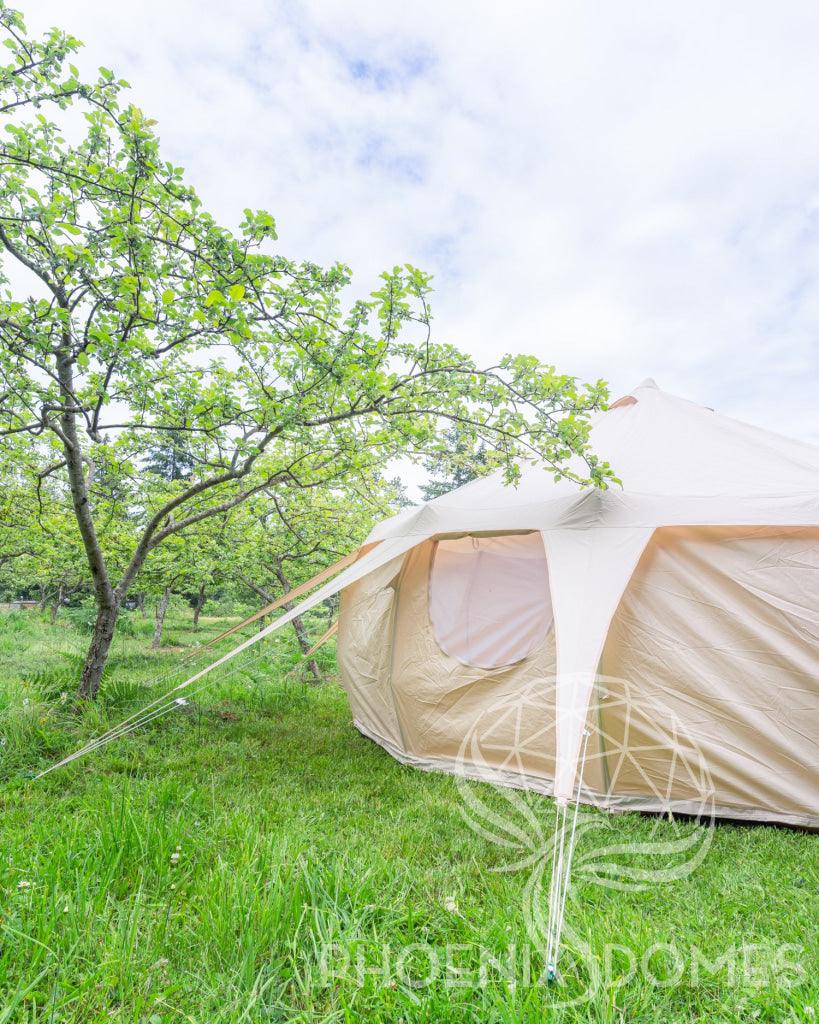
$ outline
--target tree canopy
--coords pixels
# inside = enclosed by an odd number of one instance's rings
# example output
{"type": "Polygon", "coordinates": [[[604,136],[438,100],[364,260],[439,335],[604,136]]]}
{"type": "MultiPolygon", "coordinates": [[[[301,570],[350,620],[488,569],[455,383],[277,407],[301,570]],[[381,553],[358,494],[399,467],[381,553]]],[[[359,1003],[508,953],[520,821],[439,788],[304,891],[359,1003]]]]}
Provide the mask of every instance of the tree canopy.
{"type": "Polygon", "coordinates": [[[275,222],[269,213],[246,208],[237,231],[221,226],[206,210],[180,168],[162,158],[154,123],[125,98],[127,84],[105,67],[89,82],[68,61],[78,42],[55,29],[39,41],[30,39],[19,14],[0,5],[9,61],[0,71],[0,108],[6,119],[0,162],[0,439],[9,446],[27,438],[37,455],[34,476],[62,480],[89,568],[98,614],[79,692],[92,697],[98,688],[120,606],[150,553],[169,539],[258,495],[325,487],[382,471],[393,458],[452,460],[443,423],[456,424],[463,451],[482,448],[484,470],[500,467],[513,483],[522,457],[595,486],[606,486],[613,472],[590,451],[588,416],[607,399],[604,384],[582,385],[532,356],[509,355],[486,367],[432,332],[429,276],[412,266],[396,267],[384,273],[375,292],[350,300],[351,271],[341,264],[325,268],[277,254],[275,222]],[[113,515],[132,526],[128,548],[111,555],[101,524],[113,515]],[[147,472],[170,461],[175,472],[147,472]]]}

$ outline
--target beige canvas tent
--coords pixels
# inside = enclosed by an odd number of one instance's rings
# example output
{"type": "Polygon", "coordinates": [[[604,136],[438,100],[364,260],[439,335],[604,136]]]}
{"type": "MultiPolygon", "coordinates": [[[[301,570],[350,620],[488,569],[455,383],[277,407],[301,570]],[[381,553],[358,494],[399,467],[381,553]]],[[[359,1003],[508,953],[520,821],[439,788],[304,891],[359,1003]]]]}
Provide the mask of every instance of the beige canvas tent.
{"type": "Polygon", "coordinates": [[[819,826],[819,449],[748,426],[661,391],[648,380],[597,418],[592,433],[593,449],[613,465],[624,486],[603,491],[581,489],[536,467],[526,469],[518,488],[505,487],[495,474],[379,524],[362,550],[364,556],[329,586],[343,591],[338,637],[339,666],[357,728],[401,761],[427,769],[459,772],[556,795],[563,803],[573,795],[584,730],[591,732],[581,798],[607,807],[702,812],[707,802],[718,816],[819,826]]]}
{"type": "Polygon", "coordinates": [[[514,489],[492,475],[382,522],[359,549],[249,620],[314,591],[269,625],[91,743],[45,770],[44,775],[185,702],[177,694],[335,592],[342,592],[337,658],[357,728],[402,762],[554,794],[563,809],[573,797],[605,807],[688,812],[819,828],[819,448],[755,428],[663,392],[649,379],[597,417],[592,432],[593,449],[611,463],[624,485],[601,492],[529,466],[514,489]]]}

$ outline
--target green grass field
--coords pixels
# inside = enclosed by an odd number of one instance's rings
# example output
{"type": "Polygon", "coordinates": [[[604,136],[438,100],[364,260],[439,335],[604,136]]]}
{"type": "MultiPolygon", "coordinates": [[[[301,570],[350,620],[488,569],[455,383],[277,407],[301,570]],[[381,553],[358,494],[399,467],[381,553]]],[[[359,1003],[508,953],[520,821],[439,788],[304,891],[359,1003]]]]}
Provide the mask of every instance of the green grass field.
{"type": "MultiPolygon", "coordinates": [[[[220,675],[186,707],[36,783],[28,776],[156,695],[144,682],[178,665],[181,653],[225,625],[210,619],[197,635],[178,612],[167,632],[175,651],[148,652],[150,623],[130,615],[116,643],[104,701],[79,716],[70,700],[88,628],[81,614],[67,615],[52,628],[30,612],[0,615],[0,849],[0,1021],[237,1024],[241,1022],[539,1022],[814,1021],[819,1010],[816,951],[817,908],[816,836],[784,829],[720,825],[704,862],[689,878],[637,892],[622,892],[579,881],[567,912],[574,935],[593,952],[602,980],[569,950],[562,985],[542,985],[540,950],[530,949],[523,910],[530,871],[505,872],[506,852],[468,827],[455,780],[403,767],[352,729],[344,694],[332,680],[332,651],[322,652],[329,683],[317,689],[300,682],[289,636],[260,646],[239,673],[220,675]]],[[[609,821],[617,841],[638,841],[674,825],[628,814],[609,821]]],[[[547,830],[553,814],[550,801],[535,797],[528,802],[547,830]]],[[[473,783],[482,800],[504,813],[505,796],[473,783]]]]}

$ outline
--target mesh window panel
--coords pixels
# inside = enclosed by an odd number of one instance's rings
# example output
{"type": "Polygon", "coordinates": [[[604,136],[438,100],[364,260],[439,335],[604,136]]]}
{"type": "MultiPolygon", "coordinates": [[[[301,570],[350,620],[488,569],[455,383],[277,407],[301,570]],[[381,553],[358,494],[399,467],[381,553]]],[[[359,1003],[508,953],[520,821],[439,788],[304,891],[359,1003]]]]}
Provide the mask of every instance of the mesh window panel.
{"type": "Polygon", "coordinates": [[[437,542],[430,576],[429,611],[435,639],[444,652],[466,664],[481,668],[494,668],[512,664],[525,658],[543,639],[552,625],[552,610],[546,557],[540,533],[488,537],[467,537],[437,542]]]}

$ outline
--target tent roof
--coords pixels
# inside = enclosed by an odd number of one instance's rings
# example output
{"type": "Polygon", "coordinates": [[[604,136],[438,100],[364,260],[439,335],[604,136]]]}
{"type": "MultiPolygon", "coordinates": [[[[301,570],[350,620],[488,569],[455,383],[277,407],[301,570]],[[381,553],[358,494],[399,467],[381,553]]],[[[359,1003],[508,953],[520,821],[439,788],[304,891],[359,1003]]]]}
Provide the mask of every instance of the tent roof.
{"type": "Polygon", "coordinates": [[[819,525],[819,447],[785,437],[721,415],[708,408],[664,392],[649,378],[594,420],[591,435],[592,451],[610,463],[623,485],[603,491],[581,487],[569,480],[555,481],[553,473],[539,466],[525,465],[518,487],[505,486],[499,471],[422,505],[407,509],[376,527],[369,539],[475,530],[572,528],[679,525],[819,525]]]}

